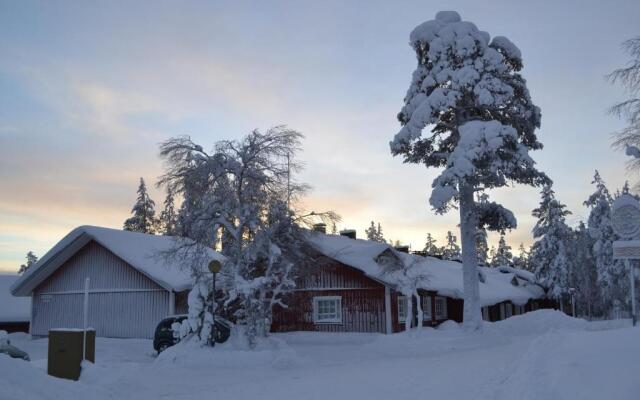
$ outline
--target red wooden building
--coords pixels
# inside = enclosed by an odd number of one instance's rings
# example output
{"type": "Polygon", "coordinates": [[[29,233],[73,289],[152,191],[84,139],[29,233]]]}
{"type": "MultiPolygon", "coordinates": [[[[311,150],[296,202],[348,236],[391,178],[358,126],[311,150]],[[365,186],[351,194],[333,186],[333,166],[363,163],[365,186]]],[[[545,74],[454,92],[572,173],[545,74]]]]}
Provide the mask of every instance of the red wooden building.
{"type": "MultiPolygon", "coordinates": [[[[285,296],[284,301],[287,307],[275,306],[273,311],[272,332],[298,331],[365,332],[394,333],[404,330],[408,307],[407,298],[399,292],[398,284],[386,271],[403,268],[410,263],[418,262],[426,277],[418,290],[423,312],[423,326],[434,326],[446,320],[462,322],[463,298],[461,263],[401,253],[387,244],[356,239],[352,237],[312,232],[309,240],[318,254],[317,262],[296,281],[296,288],[285,296]]],[[[511,268],[484,268],[479,268],[481,277],[480,290],[483,318],[489,321],[495,321],[538,308],[545,305],[543,288],[535,283],[532,273],[511,268]]],[[[415,297],[413,306],[412,327],[417,324],[415,297]]]]}

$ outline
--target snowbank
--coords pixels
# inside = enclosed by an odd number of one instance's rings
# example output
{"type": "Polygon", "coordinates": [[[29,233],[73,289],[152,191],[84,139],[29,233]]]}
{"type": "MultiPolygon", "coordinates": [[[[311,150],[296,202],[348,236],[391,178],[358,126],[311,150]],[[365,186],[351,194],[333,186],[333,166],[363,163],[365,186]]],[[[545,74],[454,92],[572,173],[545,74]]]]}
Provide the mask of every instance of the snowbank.
{"type": "Polygon", "coordinates": [[[272,367],[278,369],[285,369],[293,367],[300,362],[294,350],[283,340],[273,336],[258,341],[257,347],[252,350],[247,347],[244,338],[234,334],[227,343],[217,344],[213,347],[203,346],[196,340],[190,339],[184,340],[161,353],[155,362],[155,366],[159,368],[208,368],[213,370],[217,368],[232,369],[243,369],[249,365],[256,366],[272,367]]]}
{"type": "Polygon", "coordinates": [[[589,322],[585,320],[571,317],[559,311],[548,309],[543,309],[508,318],[504,320],[492,323],[485,322],[484,329],[488,332],[493,332],[511,336],[532,335],[540,335],[551,331],[566,330],[586,330],[589,326],[589,322]]]}
{"type": "MultiPolygon", "coordinates": [[[[192,342],[179,344],[157,357],[151,357],[151,341],[143,340],[97,338],[96,365],[84,364],[80,381],[76,382],[46,376],[46,362],[39,364],[0,356],[0,400],[120,399],[153,400],[161,398],[187,400],[200,400],[204,398],[244,400],[319,399],[350,400],[360,398],[383,399],[418,399],[428,395],[437,399],[553,400],[637,400],[640,386],[637,376],[637,363],[640,358],[640,329],[627,327],[616,329],[621,321],[586,322],[574,319],[555,311],[541,310],[495,323],[487,323],[481,332],[467,332],[454,322],[447,322],[436,329],[428,328],[397,334],[293,332],[275,335],[259,343],[258,350],[248,351],[242,339],[237,337],[213,349],[203,348],[192,342]]],[[[46,357],[46,339],[28,340],[25,335],[10,334],[10,338],[37,358],[46,357]]]]}
{"type": "Polygon", "coordinates": [[[77,382],[51,377],[46,372],[36,367],[32,363],[17,359],[13,359],[3,354],[0,354],[0,398],[3,400],[23,400],[27,399],[31,400],[58,399],[97,399],[110,398],[106,393],[102,392],[99,388],[93,387],[77,382]]]}

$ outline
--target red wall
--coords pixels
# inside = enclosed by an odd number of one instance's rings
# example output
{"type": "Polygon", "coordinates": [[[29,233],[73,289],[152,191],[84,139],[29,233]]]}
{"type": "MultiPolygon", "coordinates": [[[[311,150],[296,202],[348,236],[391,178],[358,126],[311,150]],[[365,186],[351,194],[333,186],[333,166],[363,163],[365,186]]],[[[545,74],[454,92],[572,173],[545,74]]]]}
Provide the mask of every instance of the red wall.
{"type": "Polygon", "coordinates": [[[287,308],[276,305],[273,310],[273,319],[271,328],[272,332],[299,331],[358,332],[385,332],[384,285],[367,277],[360,271],[335,261],[324,258],[320,261],[317,267],[311,269],[307,275],[298,279],[296,289],[283,297],[283,301],[287,308]],[[317,324],[313,320],[313,296],[342,296],[342,322],[317,324]]]}

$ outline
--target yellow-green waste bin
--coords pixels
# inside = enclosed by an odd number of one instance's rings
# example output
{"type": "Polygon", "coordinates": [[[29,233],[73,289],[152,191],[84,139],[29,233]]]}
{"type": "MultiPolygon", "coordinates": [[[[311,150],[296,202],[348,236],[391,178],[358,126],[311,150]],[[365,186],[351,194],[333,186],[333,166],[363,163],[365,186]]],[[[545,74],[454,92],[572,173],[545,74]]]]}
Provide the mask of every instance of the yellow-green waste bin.
{"type": "MultiPolygon", "coordinates": [[[[49,331],[48,356],[48,374],[56,377],[74,380],[79,380],[81,369],[81,363],[83,359],[83,347],[84,331],[81,329],[53,329],[49,331]]],[[[86,332],[86,361],[95,362],[95,330],[89,328],[86,332]]]]}

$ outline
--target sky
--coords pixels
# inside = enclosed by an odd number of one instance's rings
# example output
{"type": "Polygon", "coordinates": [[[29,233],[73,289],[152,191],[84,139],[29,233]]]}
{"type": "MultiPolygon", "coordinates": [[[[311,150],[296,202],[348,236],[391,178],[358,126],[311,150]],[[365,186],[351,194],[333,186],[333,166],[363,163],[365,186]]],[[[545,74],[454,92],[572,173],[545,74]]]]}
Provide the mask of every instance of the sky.
{"type": "MultiPolygon", "coordinates": [[[[361,238],[371,220],[381,223],[385,237],[421,249],[428,231],[443,244],[447,230],[457,230],[457,214],[436,215],[428,205],[431,183],[439,171],[405,163],[390,154],[389,142],[400,127],[396,119],[417,61],[407,41],[412,28],[443,10],[454,10],[492,35],[506,35],[523,51],[524,71],[533,100],[542,110],[542,126],[537,135],[545,147],[531,155],[553,180],[557,196],[573,213],[568,220],[573,226],[589,215],[582,203],[593,190],[591,179],[597,168],[613,192],[628,179],[636,183],[639,173],[625,170],[625,155],[611,148],[611,133],[625,124],[607,113],[607,108],[625,97],[623,90],[606,82],[604,75],[629,61],[619,44],[638,34],[639,1],[370,1],[170,2],[159,1],[13,2],[0,0],[0,271],[16,271],[29,249],[41,256],[74,227],[86,224],[119,228],[130,213],[140,176],[151,186],[163,172],[157,144],[173,136],[187,134],[207,149],[218,140],[240,138],[253,129],[285,124],[305,134],[301,159],[306,166],[299,178],[314,188],[304,202],[306,210],[334,210],[343,217],[337,228],[354,228],[361,238]]],[[[512,210],[518,219],[518,228],[506,234],[512,247],[531,243],[532,210],[539,203],[539,189],[519,186],[496,190],[491,197],[512,210]]],[[[152,186],[151,194],[160,208],[165,193],[152,186]]]]}

